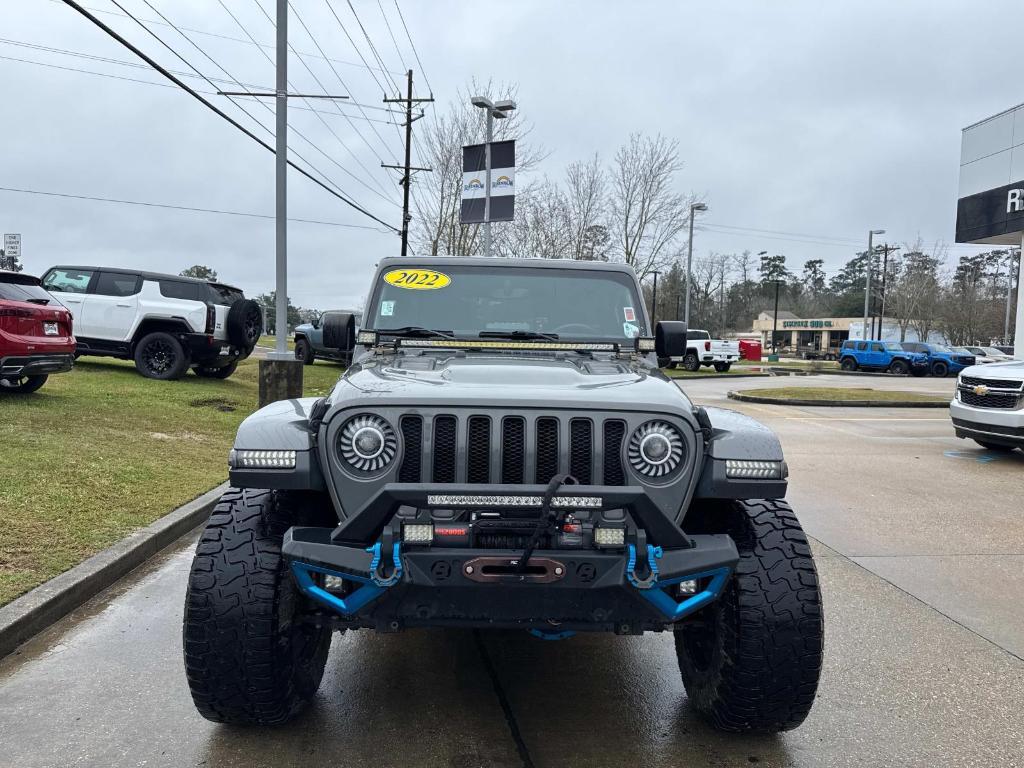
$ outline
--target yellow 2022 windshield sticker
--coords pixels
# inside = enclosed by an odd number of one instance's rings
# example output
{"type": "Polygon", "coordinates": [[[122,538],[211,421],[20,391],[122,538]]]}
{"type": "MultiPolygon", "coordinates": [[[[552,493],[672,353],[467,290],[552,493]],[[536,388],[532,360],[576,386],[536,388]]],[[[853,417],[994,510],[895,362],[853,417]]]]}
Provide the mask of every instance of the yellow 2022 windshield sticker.
{"type": "Polygon", "coordinates": [[[398,288],[418,290],[428,290],[444,288],[451,283],[451,278],[447,275],[433,270],[414,268],[393,269],[384,275],[385,282],[398,288]]]}

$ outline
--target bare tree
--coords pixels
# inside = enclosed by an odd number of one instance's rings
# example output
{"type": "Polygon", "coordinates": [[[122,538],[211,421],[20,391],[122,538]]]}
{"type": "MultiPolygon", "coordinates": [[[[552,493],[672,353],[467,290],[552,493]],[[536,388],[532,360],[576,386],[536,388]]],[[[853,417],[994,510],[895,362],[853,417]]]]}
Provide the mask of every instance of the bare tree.
{"type": "Polygon", "coordinates": [[[608,185],[606,172],[601,166],[599,157],[596,153],[589,162],[572,162],[566,170],[565,181],[567,187],[566,196],[571,259],[597,260],[602,244],[597,241],[602,238],[607,242],[608,185]]]}
{"type": "Polygon", "coordinates": [[[931,331],[935,329],[940,300],[940,288],[938,270],[942,257],[942,248],[937,244],[930,254],[925,253],[923,243],[920,238],[913,244],[905,244],[903,257],[899,257],[899,269],[886,291],[886,313],[895,319],[900,329],[900,340],[905,341],[909,327],[914,327],[921,341],[926,341],[931,331]]]}
{"type": "Polygon", "coordinates": [[[546,177],[541,181],[535,182],[524,188],[517,190],[516,213],[515,220],[502,228],[494,246],[495,254],[502,256],[553,258],[565,258],[571,252],[571,236],[569,204],[559,185],[546,177]]]}
{"type": "Polygon", "coordinates": [[[630,136],[629,141],[617,151],[611,173],[612,213],[612,227],[620,257],[634,269],[642,281],[650,271],[666,266],[676,255],[676,238],[688,224],[690,204],[694,198],[676,192],[678,174],[682,167],[678,154],[677,142],[658,135],[652,138],[637,133],[630,136]]]}

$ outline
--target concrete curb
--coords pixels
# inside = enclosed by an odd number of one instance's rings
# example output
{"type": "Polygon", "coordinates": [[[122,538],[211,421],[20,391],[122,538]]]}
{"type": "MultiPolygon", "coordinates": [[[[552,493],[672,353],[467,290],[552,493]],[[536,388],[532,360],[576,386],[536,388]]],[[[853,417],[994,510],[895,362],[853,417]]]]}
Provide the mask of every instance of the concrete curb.
{"type": "Polygon", "coordinates": [[[728,373],[701,374],[682,376],[666,374],[668,378],[679,381],[707,379],[755,378],[761,377],[766,378],[773,376],[767,373],[742,373],[738,374],[728,373]]]}
{"type": "Polygon", "coordinates": [[[726,394],[730,399],[761,404],[829,407],[884,407],[907,408],[934,408],[938,407],[947,408],[950,403],[941,401],[933,402],[907,401],[842,400],[820,400],[775,398],[745,395],[735,391],[730,391],[726,394]]]}
{"type": "Polygon", "coordinates": [[[109,547],[0,608],[0,659],[29,639],[75,609],[207,519],[220,496],[229,485],[224,483],[109,547]]]}

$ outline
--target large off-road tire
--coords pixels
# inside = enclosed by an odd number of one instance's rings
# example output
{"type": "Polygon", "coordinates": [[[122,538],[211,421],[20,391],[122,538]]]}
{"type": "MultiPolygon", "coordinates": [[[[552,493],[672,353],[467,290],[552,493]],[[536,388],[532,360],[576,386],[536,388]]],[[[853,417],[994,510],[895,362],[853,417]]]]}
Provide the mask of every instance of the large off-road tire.
{"type": "Polygon", "coordinates": [[[844,371],[854,371],[858,369],[858,365],[854,357],[844,357],[841,361],[840,367],[844,371]]]}
{"type": "Polygon", "coordinates": [[[949,370],[948,364],[940,360],[933,363],[930,370],[931,374],[936,377],[947,377],[949,370]]]}
{"type": "Polygon", "coordinates": [[[904,359],[894,359],[889,367],[889,372],[898,375],[908,375],[910,370],[909,364],[904,359]]]}
{"type": "Polygon", "coordinates": [[[675,642],[682,678],[692,705],[717,728],[732,732],[750,731],[773,732],[796,728],[807,717],[815,698],[823,657],[823,614],[817,576],[809,545],[795,514],[784,501],[754,500],[725,503],[700,519],[686,521],[687,532],[725,532],[732,536],[741,555],[735,574],[720,598],[677,627],[675,642]]]}
{"type": "Polygon", "coordinates": [[[164,332],[154,332],[146,335],[135,345],[134,359],[137,370],[145,377],[160,380],[171,380],[180,378],[188,369],[190,362],[189,355],[175,336],[164,332]]]}
{"type": "Polygon", "coordinates": [[[701,366],[698,358],[696,354],[691,352],[689,352],[683,357],[682,364],[685,370],[692,372],[698,371],[701,366]]]}
{"type": "Polygon", "coordinates": [[[35,392],[44,385],[48,378],[48,375],[36,375],[34,376],[23,376],[0,379],[0,394],[29,394],[35,392]]]}
{"type": "Polygon", "coordinates": [[[729,371],[731,367],[731,363],[714,363],[714,367],[717,372],[721,373],[725,373],[729,371]]]}
{"type": "Polygon", "coordinates": [[[302,620],[312,604],[299,592],[280,552],[284,532],[293,524],[302,523],[296,510],[306,508],[305,504],[291,503],[293,496],[277,491],[230,488],[220,499],[198,543],[189,578],[183,624],[183,640],[186,675],[195,705],[202,716],[214,722],[269,725],[286,722],[303,708],[314,695],[321,681],[331,640],[331,629],[302,620]]]}
{"type": "Polygon", "coordinates": [[[220,366],[210,366],[198,365],[193,368],[196,375],[203,378],[222,379],[226,379],[233,375],[239,364],[239,360],[234,360],[226,365],[220,366]]]}
{"type": "Polygon", "coordinates": [[[315,355],[311,346],[307,339],[300,338],[295,340],[295,355],[296,359],[301,361],[305,365],[312,365],[315,361],[315,355]]]}
{"type": "Polygon", "coordinates": [[[263,331],[263,312],[259,304],[252,300],[246,299],[239,299],[233,303],[229,309],[226,321],[226,334],[231,344],[240,349],[251,350],[256,344],[263,331]]]}

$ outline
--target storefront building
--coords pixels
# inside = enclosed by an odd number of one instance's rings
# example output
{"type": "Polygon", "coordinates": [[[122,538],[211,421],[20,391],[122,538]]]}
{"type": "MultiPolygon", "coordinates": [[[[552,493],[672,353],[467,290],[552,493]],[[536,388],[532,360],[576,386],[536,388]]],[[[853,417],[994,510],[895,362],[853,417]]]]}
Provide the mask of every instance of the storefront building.
{"type": "MultiPolygon", "coordinates": [[[[863,339],[863,318],[799,318],[791,312],[779,310],[775,336],[775,342],[779,351],[792,354],[828,357],[838,352],[842,342],[849,338],[863,339]]],[[[885,340],[919,341],[918,335],[912,327],[908,327],[903,335],[897,322],[890,318],[883,319],[880,330],[877,316],[873,320],[874,330],[870,337],[885,340]]],[[[759,334],[762,345],[766,352],[772,348],[773,315],[771,311],[761,312],[753,324],[753,333],[759,334]]],[[[928,341],[943,342],[942,338],[936,333],[928,341]]]]}

